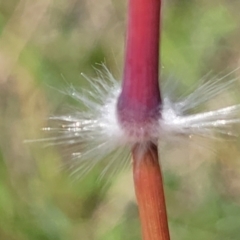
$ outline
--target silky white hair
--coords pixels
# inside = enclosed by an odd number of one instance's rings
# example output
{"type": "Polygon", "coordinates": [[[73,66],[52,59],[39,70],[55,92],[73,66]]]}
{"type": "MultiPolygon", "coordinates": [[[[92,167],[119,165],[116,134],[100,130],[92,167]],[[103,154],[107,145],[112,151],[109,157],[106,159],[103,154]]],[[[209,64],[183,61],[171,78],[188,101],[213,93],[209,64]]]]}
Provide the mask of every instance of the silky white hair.
{"type": "Polygon", "coordinates": [[[129,164],[130,152],[131,147],[137,143],[141,144],[144,149],[150,141],[154,142],[158,141],[163,142],[184,136],[190,137],[194,135],[198,135],[206,137],[233,136],[237,135],[232,128],[235,125],[240,123],[240,104],[228,106],[213,110],[203,110],[202,106],[208,107],[206,104],[232,87],[238,78],[233,76],[237,72],[236,70],[224,75],[211,77],[211,74],[205,75],[190,93],[176,98],[176,94],[177,84],[170,80],[163,84],[161,93],[163,102],[160,115],[159,121],[148,127],[148,139],[139,139],[138,134],[130,135],[119,123],[117,115],[117,102],[121,89],[121,85],[113,76],[104,65],[102,71],[97,70],[98,77],[93,79],[89,78],[82,73],[83,77],[89,82],[91,89],[78,91],[72,86],[62,93],[69,95],[84,107],[75,108],[69,114],[61,115],[56,115],[49,118],[49,126],[42,129],[48,132],[54,137],[47,137],[40,140],[44,142],[45,146],[53,145],[61,147],[70,159],[70,167],[73,175],[83,176],[103,160],[108,160],[102,172],[102,176],[114,166],[114,171],[110,171],[112,175],[129,164]]]}

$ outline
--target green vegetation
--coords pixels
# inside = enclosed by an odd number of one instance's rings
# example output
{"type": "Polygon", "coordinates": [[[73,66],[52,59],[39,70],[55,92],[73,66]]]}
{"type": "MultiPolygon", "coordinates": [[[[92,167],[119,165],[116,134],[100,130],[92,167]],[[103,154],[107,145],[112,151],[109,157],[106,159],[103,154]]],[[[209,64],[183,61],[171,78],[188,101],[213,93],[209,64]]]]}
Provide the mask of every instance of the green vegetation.
{"type": "MultiPolygon", "coordinates": [[[[78,176],[71,177],[67,167],[70,159],[54,147],[44,149],[40,143],[26,144],[23,140],[40,138],[45,135],[39,130],[45,126],[47,117],[60,112],[71,100],[58,91],[64,89],[69,83],[79,88],[89,86],[79,73],[83,72],[90,76],[97,76],[93,67],[102,68],[95,63],[105,63],[117,79],[121,78],[124,45],[126,1],[62,0],[58,1],[48,0],[10,0],[0,2],[0,173],[0,240],[140,240],[140,229],[130,169],[112,178],[105,177],[99,182],[99,175],[104,166],[99,166],[88,174],[83,180],[77,180],[78,176]]],[[[168,210],[172,240],[240,240],[240,154],[239,141],[212,141],[208,139],[196,139],[196,143],[183,142],[164,147],[161,156],[165,178],[168,210]]],[[[182,83],[184,89],[179,89],[179,94],[183,92],[209,71],[218,72],[233,70],[240,58],[240,2],[223,0],[203,1],[189,1],[166,0],[164,4],[164,19],[161,48],[164,78],[170,76],[182,83]]],[[[227,93],[215,101],[211,101],[211,106],[233,101],[234,95],[227,93]]]]}

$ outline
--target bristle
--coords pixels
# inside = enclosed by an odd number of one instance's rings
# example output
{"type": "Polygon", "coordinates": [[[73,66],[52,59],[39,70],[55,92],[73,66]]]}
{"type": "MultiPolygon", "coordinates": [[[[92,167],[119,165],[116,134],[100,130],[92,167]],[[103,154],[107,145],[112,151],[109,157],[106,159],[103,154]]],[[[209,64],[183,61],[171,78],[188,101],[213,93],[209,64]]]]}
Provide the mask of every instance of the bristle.
{"type": "Polygon", "coordinates": [[[183,135],[187,136],[198,135],[206,137],[211,137],[221,135],[234,136],[238,135],[230,129],[235,125],[240,123],[240,104],[226,107],[214,110],[196,112],[203,105],[207,106],[208,102],[213,100],[218,95],[228,90],[228,88],[236,82],[236,78],[226,82],[226,78],[234,74],[234,71],[222,77],[216,76],[207,81],[208,74],[201,80],[199,85],[191,92],[186,96],[178,98],[174,96],[177,101],[173,101],[174,89],[172,86],[177,86],[173,83],[168,83],[168,87],[163,87],[162,94],[163,98],[163,102],[158,123],[149,124],[142,129],[135,128],[126,130],[119,123],[116,111],[117,102],[120,92],[120,85],[104,65],[104,72],[98,71],[98,78],[91,79],[82,74],[91,86],[91,90],[82,90],[79,92],[71,86],[65,93],[73,98],[84,106],[85,110],[78,109],[68,115],[54,116],[49,118],[49,126],[43,129],[45,131],[51,134],[52,137],[39,140],[45,142],[46,146],[53,145],[60,146],[69,157],[71,162],[72,174],[82,175],[87,173],[99,163],[105,159],[109,159],[108,163],[104,168],[101,176],[108,172],[114,166],[118,170],[124,166],[129,160],[129,151],[131,147],[137,143],[141,144],[143,148],[147,146],[147,142],[156,142],[159,140],[162,142],[170,140],[175,136],[179,136],[183,135]],[[148,134],[142,135],[140,134],[146,130],[148,134]]]}
{"type": "Polygon", "coordinates": [[[228,91],[231,86],[233,86],[238,78],[231,78],[229,81],[227,78],[232,76],[235,70],[223,76],[213,76],[210,80],[206,80],[207,75],[203,78],[204,82],[200,81],[196,88],[186,96],[178,98],[178,101],[172,101],[169,96],[167,91],[163,91],[163,100],[164,102],[162,112],[162,119],[160,119],[162,131],[168,134],[203,135],[202,136],[210,137],[215,134],[220,133],[226,135],[236,135],[231,133],[231,127],[236,124],[240,124],[240,104],[230,106],[213,110],[198,111],[201,107],[205,106],[216,97],[221,94],[228,91]]]}

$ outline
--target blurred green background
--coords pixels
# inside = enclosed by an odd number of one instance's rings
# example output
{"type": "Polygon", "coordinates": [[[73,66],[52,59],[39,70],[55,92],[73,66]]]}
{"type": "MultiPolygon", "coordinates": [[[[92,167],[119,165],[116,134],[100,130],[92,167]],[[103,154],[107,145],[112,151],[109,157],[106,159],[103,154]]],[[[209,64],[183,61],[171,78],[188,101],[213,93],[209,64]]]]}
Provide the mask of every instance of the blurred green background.
{"type": "MultiPolygon", "coordinates": [[[[62,155],[56,149],[44,148],[39,144],[24,144],[24,140],[42,138],[43,134],[40,130],[46,123],[47,117],[59,111],[69,100],[57,91],[66,87],[66,82],[85,88],[89,87],[80,75],[81,71],[94,78],[96,63],[104,62],[117,79],[121,78],[123,62],[126,15],[126,1],[110,0],[94,1],[90,0],[0,0],[0,180],[0,240],[134,240],[140,239],[140,228],[130,169],[123,172],[111,179],[105,178],[97,181],[102,168],[94,170],[81,181],[70,178],[67,170],[60,170],[64,160],[62,155]]],[[[166,195],[172,240],[240,240],[240,158],[239,139],[231,140],[212,141],[208,139],[197,139],[195,144],[184,141],[180,144],[169,144],[161,150],[161,158],[164,172],[166,195]]],[[[172,76],[182,83],[185,89],[191,86],[202,76],[209,71],[217,73],[227,69],[233,70],[239,65],[240,53],[240,1],[228,0],[197,1],[189,0],[164,0],[163,14],[162,51],[163,76],[172,76]]],[[[237,100],[237,95],[227,92],[210,102],[210,106],[227,105],[237,100]]]]}

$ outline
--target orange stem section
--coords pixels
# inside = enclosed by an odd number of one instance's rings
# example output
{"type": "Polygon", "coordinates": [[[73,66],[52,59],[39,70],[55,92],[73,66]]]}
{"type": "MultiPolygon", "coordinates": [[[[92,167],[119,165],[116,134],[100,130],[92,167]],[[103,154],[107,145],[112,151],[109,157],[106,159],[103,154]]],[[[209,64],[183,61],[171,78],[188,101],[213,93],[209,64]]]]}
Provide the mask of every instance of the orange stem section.
{"type": "Polygon", "coordinates": [[[158,159],[158,154],[157,145],[151,144],[149,148],[145,152],[141,152],[141,148],[138,144],[133,150],[133,169],[135,189],[139,210],[141,224],[142,228],[143,240],[170,240],[167,217],[162,176],[160,166],[158,159]]]}

